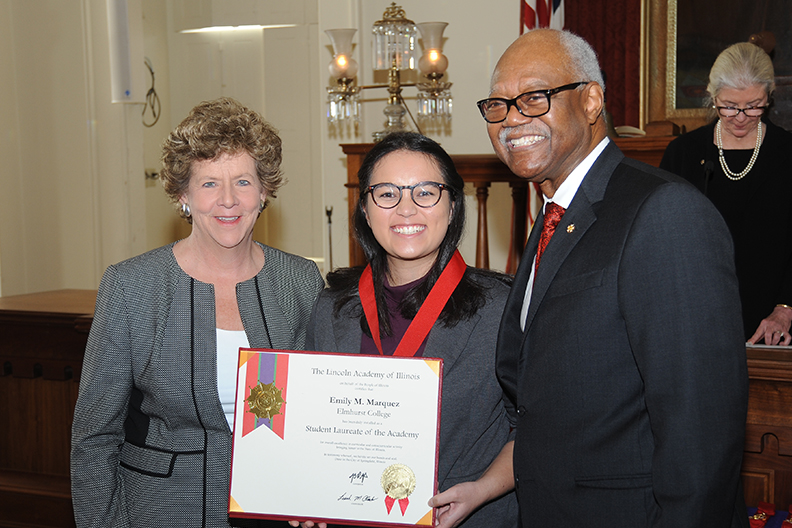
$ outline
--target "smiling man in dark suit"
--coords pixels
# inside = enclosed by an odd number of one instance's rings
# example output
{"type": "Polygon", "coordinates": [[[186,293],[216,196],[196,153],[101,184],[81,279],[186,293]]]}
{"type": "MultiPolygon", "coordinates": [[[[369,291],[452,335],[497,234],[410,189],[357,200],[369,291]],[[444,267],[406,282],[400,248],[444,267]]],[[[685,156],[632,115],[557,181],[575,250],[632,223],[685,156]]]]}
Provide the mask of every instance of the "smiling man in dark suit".
{"type": "Polygon", "coordinates": [[[603,113],[604,86],[595,54],[586,42],[570,33],[537,29],[517,39],[502,56],[493,74],[490,97],[478,103],[496,153],[515,174],[539,185],[546,203],[526,246],[500,327],[497,373],[507,395],[516,432],[513,466],[523,526],[635,528],[644,527],[691,528],[748,526],[739,484],[747,403],[748,380],[738,292],[729,233],[718,213],[697,190],[670,174],[627,158],[607,137],[603,113]],[[540,265],[535,264],[538,247],[542,246],[540,265]],[[557,222],[554,233],[543,228],[557,222]]]}

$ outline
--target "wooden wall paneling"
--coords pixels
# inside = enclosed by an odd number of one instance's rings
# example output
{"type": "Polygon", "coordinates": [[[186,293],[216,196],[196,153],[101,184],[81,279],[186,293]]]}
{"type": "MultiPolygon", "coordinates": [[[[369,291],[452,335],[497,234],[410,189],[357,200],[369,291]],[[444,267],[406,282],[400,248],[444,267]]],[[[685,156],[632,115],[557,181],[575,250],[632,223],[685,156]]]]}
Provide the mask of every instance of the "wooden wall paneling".
{"type": "Polygon", "coordinates": [[[69,464],[71,428],[79,386],[78,382],[96,295],[96,290],[62,290],[0,298],[0,427],[0,527],[74,527],[70,489],[69,464]]]}
{"type": "Polygon", "coordinates": [[[746,437],[742,471],[746,502],[748,506],[757,506],[759,501],[773,503],[778,509],[785,510],[792,502],[792,350],[787,348],[747,347],[747,353],[750,383],[748,414],[746,422],[746,437]]]}

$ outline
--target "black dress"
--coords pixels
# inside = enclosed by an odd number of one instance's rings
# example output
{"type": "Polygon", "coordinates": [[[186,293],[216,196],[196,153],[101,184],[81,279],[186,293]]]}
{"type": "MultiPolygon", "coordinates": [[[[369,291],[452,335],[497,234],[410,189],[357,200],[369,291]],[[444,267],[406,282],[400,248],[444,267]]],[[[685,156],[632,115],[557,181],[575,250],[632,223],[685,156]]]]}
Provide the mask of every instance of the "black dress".
{"type": "MultiPolygon", "coordinates": [[[[707,195],[724,217],[734,241],[736,269],[739,280],[746,340],[753,335],[762,319],[768,316],[777,304],[792,305],[792,134],[763,119],[765,137],[754,166],[742,179],[735,181],[728,178],[720,166],[717,147],[713,144],[714,122],[673,140],[666,149],[660,167],[685,178],[707,195]]],[[[752,149],[724,151],[726,162],[732,172],[740,172],[746,168],[753,153],[752,149]]]]}

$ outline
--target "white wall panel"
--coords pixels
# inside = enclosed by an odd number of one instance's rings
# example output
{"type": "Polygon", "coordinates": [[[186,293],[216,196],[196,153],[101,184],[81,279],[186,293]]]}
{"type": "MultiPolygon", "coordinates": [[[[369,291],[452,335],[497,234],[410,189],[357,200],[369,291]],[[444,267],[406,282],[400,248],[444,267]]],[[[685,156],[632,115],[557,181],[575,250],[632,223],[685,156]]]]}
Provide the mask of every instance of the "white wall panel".
{"type": "Polygon", "coordinates": [[[20,292],[27,282],[25,249],[27,240],[24,235],[27,230],[26,222],[22,221],[24,211],[19,138],[19,123],[16,57],[14,51],[14,40],[15,36],[13,10],[10,0],[1,0],[0,5],[0,69],[3,73],[0,77],[0,96],[6,104],[0,105],[0,159],[5,160],[0,165],[0,186],[3,190],[0,194],[0,295],[9,295],[20,292]]]}
{"type": "Polygon", "coordinates": [[[315,103],[314,93],[316,80],[311,65],[316,63],[315,55],[316,25],[304,25],[296,27],[265,30],[265,69],[266,87],[265,98],[266,118],[279,129],[283,144],[284,159],[283,168],[287,183],[280,191],[276,200],[267,212],[269,224],[269,238],[273,245],[307,257],[322,258],[322,245],[324,210],[321,198],[321,187],[322,177],[318,147],[320,132],[317,121],[317,114],[322,111],[315,103]]]}
{"type": "MultiPolygon", "coordinates": [[[[143,167],[158,169],[159,147],[166,134],[200,101],[228,94],[263,113],[281,130],[285,147],[284,170],[290,181],[261,221],[259,238],[283,249],[313,257],[328,257],[325,206],[333,206],[333,264],[347,265],[346,165],[339,143],[369,141],[371,132],[381,127],[384,96],[373,92],[364,98],[381,100],[364,104],[364,120],[359,136],[334,135],[325,125],[325,88],[330,80],[326,68],[332,56],[324,29],[358,27],[355,53],[363,72],[361,83],[371,82],[370,27],[389,4],[389,0],[255,0],[255,13],[296,23],[301,27],[257,36],[185,35],[175,32],[173,18],[207,14],[183,11],[186,4],[208,9],[210,17],[218,2],[211,0],[166,0],[143,0],[145,53],[154,57],[163,114],[157,129],[143,130],[139,105],[111,105],[106,0],[0,0],[0,98],[7,103],[0,108],[2,127],[0,179],[0,292],[5,295],[61,288],[95,288],[105,266],[181,236],[185,232],[156,185],[143,183],[143,167]]],[[[492,152],[474,102],[487,94],[491,71],[502,50],[517,36],[518,5],[511,0],[489,0],[486,12],[500,14],[496,19],[482,17],[479,2],[402,0],[407,15],[415,21],[447,20],[445,53],[450,59],[449,80],[453,82],[454,116],[450,134],[436,137],[451,154],[492,152]]],[[[491,261],[496,268],[504,263],[510,203],[507,190],[493,189],[490,204],[491,261]]],[[[469,234],[462,253],[471,261],[473,237],[469,234]]]]}
{"type": "MultiPolygon", "coordinates": [[[[172,126],[178,124],[196,103],[223,95],[232,97],[260,113],[278,129],[283,143],[283,170],[288,181],[259,221],[254,232],[256,239],[289,252],[308,257],[323,257],[322,232],[321,173],[317,148],[322,107],[318,105],[314,95],[318,86],[315,71],[316,57],[316,25],[302,25],[296,27],[259,30],[225,31],[214,33],[182,34],[173,31],[169,36],[172,107],[171,116],[172,126]]],[[[281,19],[304,20],[307,10],[303,2],[277,2],[281,19]]]]}

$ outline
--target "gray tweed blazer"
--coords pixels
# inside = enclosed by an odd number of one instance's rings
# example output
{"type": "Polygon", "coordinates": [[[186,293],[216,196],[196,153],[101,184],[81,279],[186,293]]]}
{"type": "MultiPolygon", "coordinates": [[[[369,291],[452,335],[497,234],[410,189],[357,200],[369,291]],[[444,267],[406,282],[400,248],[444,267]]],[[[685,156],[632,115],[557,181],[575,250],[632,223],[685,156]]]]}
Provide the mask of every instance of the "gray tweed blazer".
{"type": "MultiPolygon", "coordinates": [[[[439,491],[444,491],[456,484],[477,479],[486,469],[511,437],[501,389],[495,375],[495,351],[498,328],[509,290],[507,285],[491,278],[474,275],[477,280],[483,281],[489,292],[488,303],[471,319],[460,323],[451,329],[437,322],[428,336],[424,356],[443,358],[443,375],[438,480],[439,491]]],[[[320,295],[314,308],[306,342],[306,349],[328,352],[360,353],[362,332],[360,325],[361,306],[359,300],[344,307],[338,316],[334,316],[334,305],[337,295],[325,289],[320,295]]],[[[517,526],[517,506],[515,494],[511,492],[503,497],[484,506],[461,524],[460,528],[513,528],[517,526]]],[[[467,273],[476,272],[469,268],[467,273]]]]}
{"type": "MultiPolygon", "coordinates": [[[[153,526],[228,527],[228,505],[231,435],[217,392],[214,286],[192,279],[176,263],[171,244],[109,267],[102,278],[84,361],[72,431],[71,470],[73,503],[78,527],[149,527],[153,526]]],[[[266,264],[256,277],[237,285],[237,300],[250,346],[302,350],[311,308],[324,283],[314,262],[262,245],[266,264]]]]}

